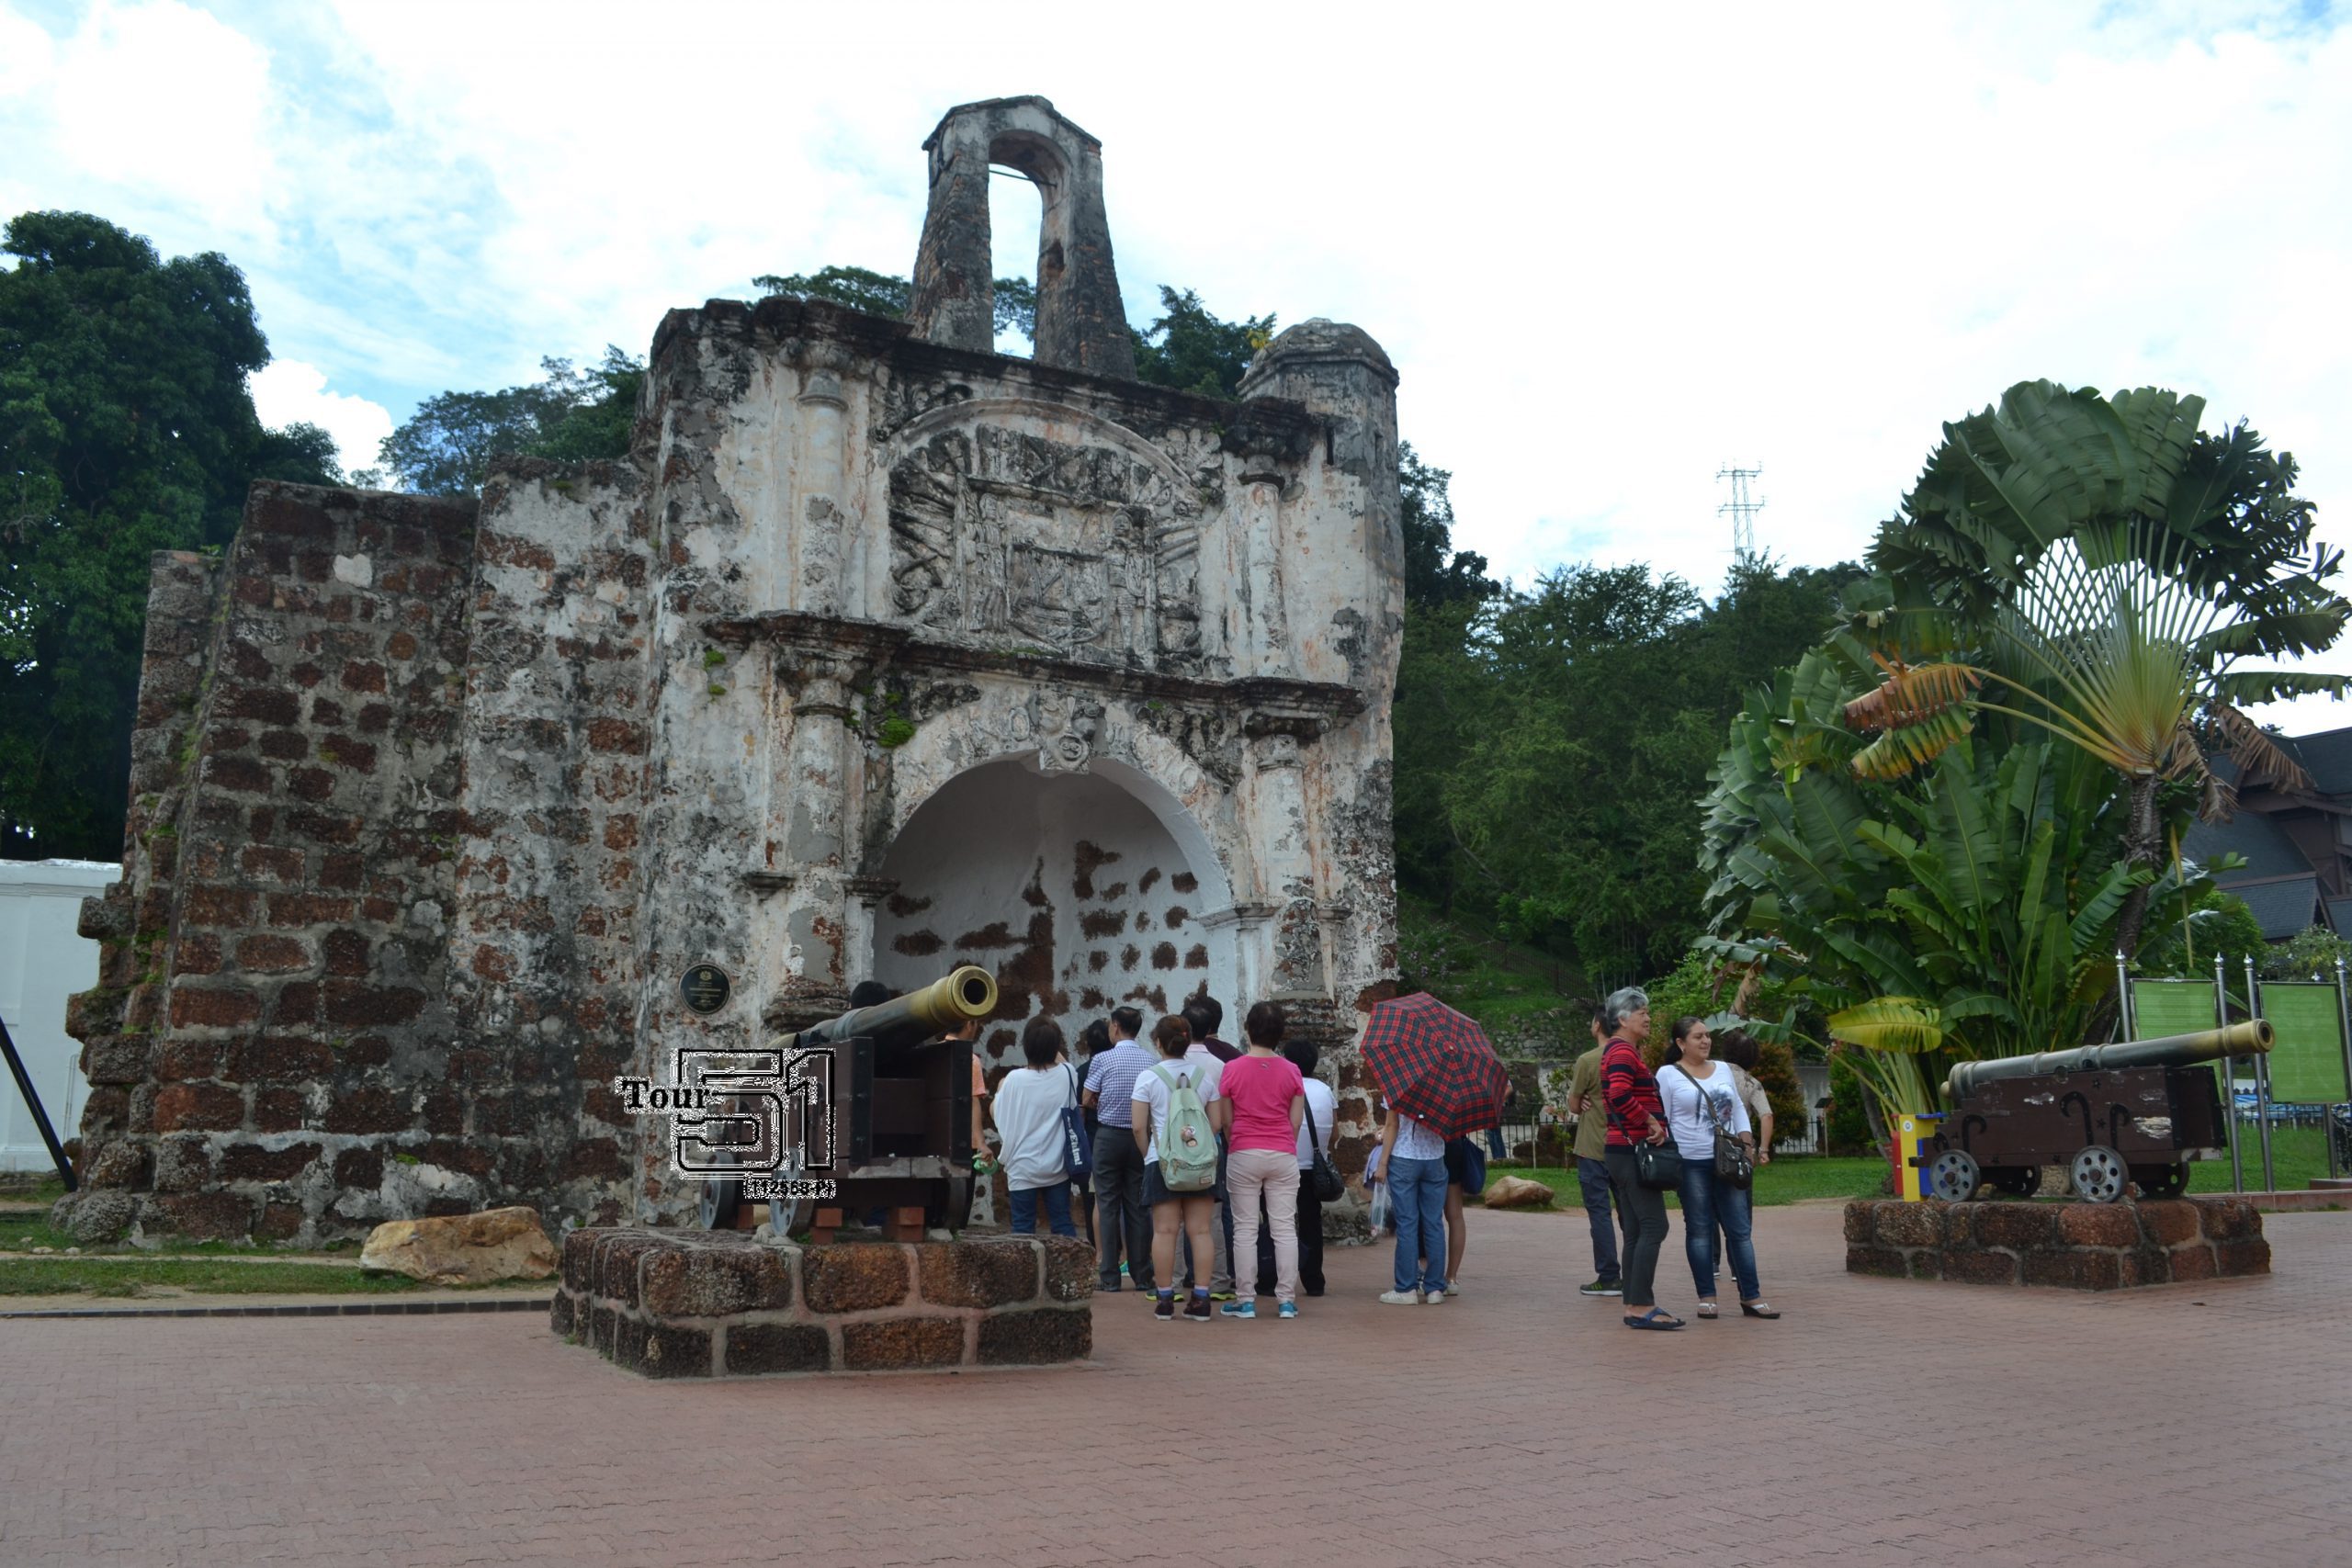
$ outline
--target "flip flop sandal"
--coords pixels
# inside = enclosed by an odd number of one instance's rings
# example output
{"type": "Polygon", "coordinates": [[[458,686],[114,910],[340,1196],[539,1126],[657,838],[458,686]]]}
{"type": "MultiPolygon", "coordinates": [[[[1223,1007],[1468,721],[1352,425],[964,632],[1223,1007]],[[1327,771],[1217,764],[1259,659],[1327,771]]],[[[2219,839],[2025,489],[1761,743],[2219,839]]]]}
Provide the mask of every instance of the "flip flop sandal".
{"type": "Polygon", "coordinates": [[[1781,1315],[1780,1312],[1770,1307],[1768,1303],[1759,1302],[1741,1303],[1741,1310],[1744,1316],[1769,1319],[1778,1319],[1781,1315]]]}
{"type": "Polygon", "coordinates": [[[1629,1328],[1650,1330],[1668,1330],[1678,1329],[1684,1325],[1682,1321],[1655,1307],[1645,1315],[1638,1317],[1628,1315],[1623,1320],[1629,1328]]]}
{"type": "Polygon", "coordinates": [[[1715,1303],[1703,1303],[1699,1304],[1695,1310],[1695,1316],[1703,1320],[1713,1320],[1719,1317],[1719,1310],[1715,1303]]]}

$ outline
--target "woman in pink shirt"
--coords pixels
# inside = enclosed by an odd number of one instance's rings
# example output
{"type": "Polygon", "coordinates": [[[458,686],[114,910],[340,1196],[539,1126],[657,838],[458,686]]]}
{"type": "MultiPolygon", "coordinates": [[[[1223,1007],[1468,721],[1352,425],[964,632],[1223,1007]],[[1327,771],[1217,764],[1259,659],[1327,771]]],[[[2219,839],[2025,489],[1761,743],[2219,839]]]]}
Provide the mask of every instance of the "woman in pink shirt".
{"type": "MultiPolygon", "coordinates": [[[[1224,1067],[1218,1092],[1230,1105],[1227,1153],[1228,1211],[1234,1219],[1233,1258],[1256,1258],[1261,1197],[1269,1214],[1275,1255],[1278,1316],[1286,1320],[1297,1317],[1298,1252],[1296,1218],[1298,1183],[1297,1136],[1305,1104],[1302,1074],[1278,1052],[1287,1020],[1279,1005],[1262,1001],[1251,1007],[1243,1025],[1249,1051],[1224,1067]]],[[[1249,1319],[1257,1316],[1254,1292],[1223,1306],[1225,1316],[1249,1319]]],[[[1236,1269],[1237,1287],[1245,1278],[1254,1285],[1254,1269],[1236,1269]]]]}

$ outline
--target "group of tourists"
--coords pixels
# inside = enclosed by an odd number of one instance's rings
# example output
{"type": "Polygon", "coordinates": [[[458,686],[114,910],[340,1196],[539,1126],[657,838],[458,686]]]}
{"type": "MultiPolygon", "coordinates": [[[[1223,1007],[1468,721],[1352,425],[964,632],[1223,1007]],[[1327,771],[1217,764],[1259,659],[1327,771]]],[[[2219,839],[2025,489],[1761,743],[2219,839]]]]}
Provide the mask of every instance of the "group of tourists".
{"type": "MultiPolygon", "coordinates": [[[[1078,1235],[1081,1220],[1097,1254],[1098,1292],[1146,1292],[1160,1321],[1256,1318],[1258,1297],[1272,1294],[1279,1319],[1297,1317],[1299,1298],[1323,1295],[1323,1202],[1338,1187],[1329,1161],[1337,1098],[1317,1077],[1315,1043],[1286,1040],[1283,1009],[1263,1001],[1248,1010],[1238,1047],[1218,1037],[1224,1009],[1204,994],[1145,1028],[1141,1011],[1123,1005],[1084,1027],[1076,1061],[1058,1022],[1033,1018],[1021,1032],[1022,1064],[998,1081],[991,1105],[1015,1234],[1078,1235]]],[[[1770,1102],[1753,1076],[1755,1042],[1734,1031],[1718,1043],[1702,1019],[1679,1019],[1657,1072],[1642,1059],[1650,1027],[1648,997],[1630,987],[1611,994],[1593,1013],[1594,1047],[1574,1065],[1569,1091],[1578,1179],[1591,1228],[1595,1277],[1582,1294],[1622,1298],[1628,1327],[1669,1330],[1684,1325],[1655,1303],[1655,1271],[1668,1229],[1665,1191],[1678,1193],[1700,1318],[1718,1317],[1717,1268],[1727,1257],[1745,1317],[1778,1317],[1761,1295],[1751,1236],[1749,1176],[1770,1158],[1770,1102]]],[[[1394,1224],[1394,1271],[1384,1304],[1439,1305],[1459,1292],[1465,1199],[1483,1188],[1486,1155],[1474,1138],[1453,1138],[1392,1104],[1367,1164],[1375,1226],[1394,1224]]]]}
{"type": "Polygon", "coordinates": [[[1581,1289],[1589,1296],[1622,1296],[1627,1327],[1670,1331],[1685,1324],[1656,1304],[1654,1275],[1668,1230],[1665,1192],[1673,1190],[1679,1199],[1686,1252],[1702,1319],[1718,1318],[1717,1266],[1727,1254],[1744,1316],[1770,1319],[1781,1314],[1762,1299],[1751,1235],[1751,1171],[1769,1160],[1772,1124],[1768,1096],[1750,1072],[1756,1062],[1756,1043],[1742,1032],[1726,1032],[1722,1055],[1706,1022],[1692,1015],[1675,1021],[1660,1067],[1653,1074],[1639,1050],[1651,1030],[1648,997],[1637,987],[1613,992],[1596,1010],[1591,1022],[1596,1043],[1572,1068],[1567,1108],[1578,1119],[1574,1154],[1591,1233],[1596,1278],[1581,1289]]]}
{"type": "Polygon", "coordinates": [[[1318,1055],[1312,1041],[1285,1041],[1286,1019],[1280,1005],[1261,1001],[1247,1012],[1238,1046],[1221,1039],[1222,1004],[1203,995],[1154,1022],[1146,1040],[1140,1010],[1121,1006],[1082,1031],[1083,1068],[1071,1061],[1057,1023],[1033,1019],[1022,1032],[1023,1064],[998,1082],[993,1108],[1015,1234],[1034,1234],[1040,1207],[1053,1234],[1076,1235],[1072,1192],[1098,1252],[1099,1291],[1114,1293],[1125,1283],[1153,1295],[1159,1318],[1206,1321],[1220,1301],[1225,1316],[1255,1318],[1258,1296],[1272,1293],[1278,1317],[1296,1317],[1298,1297],[1323,1294],[1322,1204],[1312,1173],[1328,1160],[1337,1099],[1315,1075],[1318,1055]]]}

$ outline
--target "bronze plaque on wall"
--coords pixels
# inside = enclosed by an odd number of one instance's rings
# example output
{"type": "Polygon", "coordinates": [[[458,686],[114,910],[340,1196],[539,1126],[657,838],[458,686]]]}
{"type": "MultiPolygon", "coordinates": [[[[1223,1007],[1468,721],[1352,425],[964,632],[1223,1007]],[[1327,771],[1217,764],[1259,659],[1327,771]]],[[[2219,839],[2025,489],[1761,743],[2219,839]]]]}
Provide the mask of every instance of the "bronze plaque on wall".
{"type": "Polygon", "coordinates": [[[709,1016],[722,1010],[731,998],[732,981],[725,971],[714,964],[699,963],[686,968],[681,979],[681,991],[684,1001],[689,1010],[699,1016],[709,1016]]]}

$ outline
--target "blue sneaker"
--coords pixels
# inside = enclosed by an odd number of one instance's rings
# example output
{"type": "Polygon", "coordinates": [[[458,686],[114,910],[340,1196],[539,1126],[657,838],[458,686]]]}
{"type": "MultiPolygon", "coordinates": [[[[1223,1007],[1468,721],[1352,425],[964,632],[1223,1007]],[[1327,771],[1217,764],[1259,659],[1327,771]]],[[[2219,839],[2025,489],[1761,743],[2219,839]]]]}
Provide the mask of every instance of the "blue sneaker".
{"type": "Polygon", "coordinates": [[[1254,1319],[1257,1315],[1255,1300],[1228,1302],[1222,1305],[1219,1310],[1222,1315],[1231,1318],[1254,1319]]]}
{"type": "Polygon", "coordinates": [[[1285,1302],[1279,1304],[1278,1319],[1283,1320],[1296,1319],[1299,1315],[1295,1302],[1285,1302]]]}

